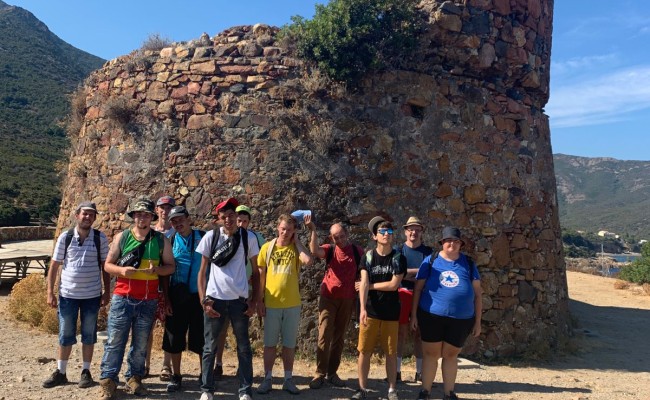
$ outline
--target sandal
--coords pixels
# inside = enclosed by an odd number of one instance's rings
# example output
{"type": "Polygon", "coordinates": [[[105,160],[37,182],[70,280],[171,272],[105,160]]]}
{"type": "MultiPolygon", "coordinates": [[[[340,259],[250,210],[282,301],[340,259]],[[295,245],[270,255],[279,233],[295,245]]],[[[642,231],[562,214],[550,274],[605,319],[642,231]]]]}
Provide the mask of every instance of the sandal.
{"type": "Polygon", "coordinates": [[[163,366],[163,367],[160,374],[160,380],[165,382],[169,382],[171,380],[172,374],[171,368],[167,366],[163,366]]]}

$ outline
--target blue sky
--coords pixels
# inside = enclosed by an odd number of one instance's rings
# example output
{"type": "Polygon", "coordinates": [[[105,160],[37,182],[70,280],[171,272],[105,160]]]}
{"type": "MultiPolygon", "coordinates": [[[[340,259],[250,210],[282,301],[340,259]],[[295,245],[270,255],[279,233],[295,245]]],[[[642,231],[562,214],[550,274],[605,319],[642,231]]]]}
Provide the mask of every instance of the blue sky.
{"type": "MultiPolygon", "coordinates": [[[[555,0],[551,77],[551,97],[546,109],[551,121],[553,152],[590,157],[611,157],[624,160],[650,160],[650,45],[650,0],[555,0]]],[[[95,0],[3,0],[8,4],[20,6],[30,11],[62,39],[76,47],[103,58],[111,59],[140,47],[143,41],[151,34],[157,33],[174,41],[196,39],[204,32],[212,36],[231,26],[262,22],[279,26],[289,22],[292,15],[300,15],[309,18],[313,15],[315,0],[252,0],[245,1],[187,0],[183,2],[164,0],[112,0],[107,2],[95,0]]]]}

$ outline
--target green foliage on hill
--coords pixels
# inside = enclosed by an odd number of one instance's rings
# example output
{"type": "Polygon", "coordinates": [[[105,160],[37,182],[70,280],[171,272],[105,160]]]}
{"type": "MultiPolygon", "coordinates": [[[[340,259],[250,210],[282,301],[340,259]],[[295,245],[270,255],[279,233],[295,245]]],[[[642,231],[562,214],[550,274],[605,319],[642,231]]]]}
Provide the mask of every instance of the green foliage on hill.
{"type": "Polygon", "coordinates": [[[642,239],[650,239],[650,167],[650,161],[623,161],[610,158],[589,158],[555,154],[554,159],[555,172],[557,184],[560,221],[563,228],[593,232],[605,230],[619,234],[631,243],[633,238],[642,239]]]}
{"type": "Polygon", "coordinates": [[[61,196],[59,186],[60,179],[54,166],[65,159],[69,144],[61,124],[68,112],[69,102],[67,97],[83,80],[93,70],[102,66],[103,60],[75,48],[61,40],[29,12],[21,8],[9,6],[0,1],[0,209],[4,218],[0,218],[0,225],[14,225],[16,220],[24,221],[24,211],[28,211],[32,217],[47,218],[58,213],[61,196]]]}
{"type": "Polygon", "coordinates": [[[398,65],[401,58],[407,56],[415,46],[422,19],[417,13],[415,0],[333,0],[325,5],[317,4],[315,15],[311,21],[298,16],[292,17],[293,23],[283,28],[281,36],[295,44],[298,55],[315,63],[325,74],[336,80],[354,83],[367,71],[398,65]]]}
{"type": "Polygon", "coordinates": [[[609,237],[601,237],[594,233],[579,233],[572,230],[562,229],[562,239],[564,247],[565,256],[570,257],[583,258],[594,257],[602,251],[617,254],[623,252],[625,248],[631,248],[632,244],[624,241],[609,237]]]}
{"type": "Polygon", "coordinates": [[[640,284],[650,283],[650,242],[646,242],[642,247],[641,252],[642,256],[627,266],[621,269],[619,276],[619,278],[632,282],[640,284]]]}

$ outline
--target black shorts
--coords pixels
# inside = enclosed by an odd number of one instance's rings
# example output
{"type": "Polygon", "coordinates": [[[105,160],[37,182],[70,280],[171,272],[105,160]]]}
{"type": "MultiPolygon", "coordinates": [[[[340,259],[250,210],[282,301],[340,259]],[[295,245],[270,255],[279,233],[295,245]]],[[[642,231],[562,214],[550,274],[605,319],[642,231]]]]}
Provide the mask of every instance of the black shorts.
{"type": "Polygon", "coordinates": [[[417,318],[421,336],[422,342],[445,342],[461,349],[474,326],[475,319],[474,317],[467,319],[457,319],[449,317],[445,317],[432,314],[423,310],[418,307],[417,312],[417,318]]]}
{"type": "Polygon", "coordinates": [[[184,304],[177,304],[171,298],[173,316],[166,316],[165,327],[165,332],[162,347],[164,351],[175,354],[180,353],[186,349],[186,348],[195,353],[201,355],[203,351],[204,341],[204,317],[203,309],[200,303],[198,294],[192,294],[189,301],[184,304]]]}

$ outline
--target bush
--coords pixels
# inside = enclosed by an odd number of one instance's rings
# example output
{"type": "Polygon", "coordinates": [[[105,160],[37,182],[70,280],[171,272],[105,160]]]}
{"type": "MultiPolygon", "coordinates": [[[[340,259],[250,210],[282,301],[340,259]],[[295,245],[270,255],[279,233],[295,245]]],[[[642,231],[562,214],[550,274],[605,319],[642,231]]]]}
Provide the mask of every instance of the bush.
{"type": "Polygon", "coordinates": [[[142,44],[141,46],[141,50],[145,51],[149,50],[154,51],[158,51],[164,48],[171,46],[172,42],[170,39],[163,37],[158,33],[155,33],[148,36],[142,44]]]}
{"type": "Polygon", "coordinates": [[[30,274],[24,279],[18,282],[13,286],[9,300],[9,310],[12,316],[17,320],[29,323],[31,325],[36,327],[40,326],[45,312],[52,309],[47,305],[47,291],[45,279],[39,274],[30,274]]]}
{"type": "Polygon", "coordinates": [[[365,72],[391,66],[394,67],[399,65],[402,58],[407,56],[415,47],[423,19],[417,13],[416,0],[332,0],[326,5],[317,4],[314,18],[310,21],[298,16],[292,17],[293,23],[284,27],[280,33],[280,40],[294,43],[298,56],[313,62],[326,74],[335,80],[355,83],[365,72]]]}
{"type": "Polygon", "coordinates": [[[635,283],[640,284],[650,283],[650,259],[641,258],[633,262],[630,265],[622,267],[619,274],[619,278],[631,282],[635,283]]]}
{"type": "Polygon", "coordinates": [[[20,226],[29,225],[30,219],[30,215],[28,211],[23,209],[20,209],[12,205],[6,203],[0,200],[0,226],[20,226]]]}

